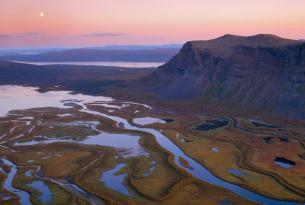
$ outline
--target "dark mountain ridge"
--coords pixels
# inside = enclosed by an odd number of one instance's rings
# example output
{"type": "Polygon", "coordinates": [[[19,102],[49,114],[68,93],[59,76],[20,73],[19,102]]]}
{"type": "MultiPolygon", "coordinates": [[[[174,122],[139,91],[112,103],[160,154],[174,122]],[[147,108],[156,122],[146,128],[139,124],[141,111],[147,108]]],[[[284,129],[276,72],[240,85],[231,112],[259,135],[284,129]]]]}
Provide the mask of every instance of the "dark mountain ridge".
{"type": "Polygon", "coordinates": [[[218,105],[220,108],[227,109],[235,108],[246,110],[251,108],[283,115],[305,118],[305,42],[295,40],[285,39],[273,35],[263,34],[247,37],[228,35],[215,39],[206,41],[191,41],[186,43],[177,55],[150,75],[141,80],[141,84],[146,92],[152,93],[158,100],[181,101],[188,101],[193,103],[199,110],[205,107],[214,106],[218,105]]]}

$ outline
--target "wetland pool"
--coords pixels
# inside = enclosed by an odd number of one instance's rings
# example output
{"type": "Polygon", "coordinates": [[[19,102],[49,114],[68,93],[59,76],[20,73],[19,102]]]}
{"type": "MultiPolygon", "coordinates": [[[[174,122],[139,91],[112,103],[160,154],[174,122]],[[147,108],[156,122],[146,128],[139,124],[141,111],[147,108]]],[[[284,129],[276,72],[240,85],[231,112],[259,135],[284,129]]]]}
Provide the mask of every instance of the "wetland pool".
{"type": "Polygon", "coordinates": [[[194,129],[198,131],[208,131],[224,127],[227,125],[228,125],[228,121],[227,121],[223,119],[216,119],[214,120],[208,120],[205,122],[199,125],[195,126],[195,128],[194,129]]]}
{"type": "Polygon", "coordinates": [[[124,186],[123,182],[125,178],[128,174],[118,174],[118,172],[128,165],[123,163],[122,163],[117,165],[115,165],[117,166],[113,169],[103,172],[101,177],[99,180],[104,183],[106,187],[116,191],[124,195],[128,196],[132,196],[126,187],[127,186],[124,186]]]}
{"type": "Polygon", "coordinates": [[[16,142],[13,146],[30,146],[47,144],[58,143],[73,143],[86,145],[97,146],[106,146],[124,150],[123,157],[142,156],[148,156],[149,154],[143,149],[139,143],[140,137],[135,135],[125,134],[117,134],[101,132],[97,135],[89,136],[83,139],[79,140],[73,139],[72,137],[58,138],[53,138],[42,136],[38,136],[39,140],[34,139],[30,141],[24,142],[16,142]]]}
{"type": "Polygon", "coordinates": [[[133,119],[133,123],[134,123],[138,125],[147,125],[157,123],[162,123],[160,124],[168,123],[165,120],[157,118],[149,117],[144,117],[140,118],[135,118],[133,119]]]}
{"type": "Polygon", "coordinates": [[[283,157],[277,157],[274,159],[274,163],[282,168],[288,169],[293,167],[297,164],[294,161],[287,159],[283,157]]]}
{"type": "Polygon", "coordinates": [[[41,203],[48,203],[52,201],[52,198],[53,194],[49,188],[44,182],[40,181],[34,181],[28,184],[27,185],[27,186],[32,188],[39,192],[39,199],[41,203]]]}
{"type": "MultiPolygon", "coordinates": [[[[165,135],[156,129],[139,127],[135,125],[131,125],[127,119],[120,117],[89,109],[86,104],[95,103],[109,103],[115,101],[112,98],[100,96],[91,96],[79,94],[73,94],[68,91],[54,91],[43,93],[39,93],[36,88],[31,87],[13,86],[0,86],[0,115],[5,116],[10,110],[15,110],[46,107],[69,108],[74,105],[66,102],[73,102],[81,107],[80,112],[92,115],[96,117],[103,117],[116,123],[121,129],[127,132],[134,131],[150,134],[162,148],[172,154],[175,165],[186,172],[199,180],[221,187],[249,200],[260,204],[277,205],[296,205],[305,203],[280,200],[274,199],[257,193],[244,187],[228,182],[217,177],[202,165],[184,153],[182,149],[175,144],[165,135]],[[181,158],[190,165],[187,167],[181,163],[181,158]],[[24,101],[19,100],[21,97],[24,101]]],[[[89,145],[96,145],[100,144],[104,145],[107,143],[112,146],[117,145],[123,148],[125,143],[128,144],[128,147],[137,145],[139,139],[132,135],[132,141],[123,141],[131,136],[126,134],[118,135],[117,134],[110,136],[108,132],[108,139],[103,139],[103,135],[95,139],[93,135],[80,142],[89,145]]],[[[7,160],[1,159],[11,168],[5,181],[4,188],[8,191],[17,195],[20,199],[21,204],[31,204],[28,193],[17,189],[13,187],[12,183],[18,170],[17,166],[7,160]]],[[[127,194],[126,190],[120,186],[117,182],[122,182],[122,178],[127,177],[114,174],[125,166],[119,163],[119,165],[105,173],[117,179],[108,181],[106,185],[119,192],[127,194]],[[115,177],[120,176],[119,179],[115,177]]],[[[27,142],[15,140],[15,145],[19,146],[23,145],[34,146],[40,143],[55,143],[57,139],[46,138],[41,142],[33,140],[27,142]]],[[[201,126],[202,129],[214,129],[226,126],[229,122],[222,120],[210,121],[205,125],[201,126]]],[[[71,139],[62,139],[67,141],[65,142],[72,143],[71,139]]],[[[133,102],[125,102],[121,104],[130,104],[133,102]]],[[[142,105],[146,107],[150,109],[148,105],[142,105]]],[[[104,178],[102,173],[101,179],[104,178]]]]}

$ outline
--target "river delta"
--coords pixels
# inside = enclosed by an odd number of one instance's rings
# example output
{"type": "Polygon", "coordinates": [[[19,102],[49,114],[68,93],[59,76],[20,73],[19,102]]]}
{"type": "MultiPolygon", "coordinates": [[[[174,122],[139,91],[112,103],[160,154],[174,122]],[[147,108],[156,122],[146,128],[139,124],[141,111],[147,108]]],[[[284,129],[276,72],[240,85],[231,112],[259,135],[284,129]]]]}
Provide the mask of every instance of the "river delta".
{"type": "Polygon", "coordinates": [[[0,203],[12,205],[43,204],[152,204],[268,204],[296,205],[305,203],[305,137],[304,125],[292,122],[286,123],[279,121],[266,122],[262,119],[222,116],[217,116],[162,112],[152,106],[135,102],[126,102],[103,96],[91,96],[62,91],[38,92],[35,87],[10,86],[0,86],[0,203]]]}

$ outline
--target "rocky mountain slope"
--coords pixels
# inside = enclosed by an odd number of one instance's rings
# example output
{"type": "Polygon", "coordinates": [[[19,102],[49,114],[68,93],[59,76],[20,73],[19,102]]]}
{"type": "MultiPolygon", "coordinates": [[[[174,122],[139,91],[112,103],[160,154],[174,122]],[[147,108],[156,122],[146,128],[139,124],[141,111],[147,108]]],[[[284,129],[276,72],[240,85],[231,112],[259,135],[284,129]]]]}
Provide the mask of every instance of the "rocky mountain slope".
{"type": "Polygon", "coordinates": [[[159,100],[165,100],[179,102],[187,101],[195,104],[198,108],[218,105],[225,109],[235,108],[240,109],[256,109],[262,111],[270,111],[277,114],[305,118],[305,42],[301,41],[285,39],[276,36],[263,34],[247,37],[228,35],[212,40],[204,41],[191,41],[186,43],[177,55],[174,56],[170,61],[142,80],[141,85],[146,92],[150,92],[159,100]]]}

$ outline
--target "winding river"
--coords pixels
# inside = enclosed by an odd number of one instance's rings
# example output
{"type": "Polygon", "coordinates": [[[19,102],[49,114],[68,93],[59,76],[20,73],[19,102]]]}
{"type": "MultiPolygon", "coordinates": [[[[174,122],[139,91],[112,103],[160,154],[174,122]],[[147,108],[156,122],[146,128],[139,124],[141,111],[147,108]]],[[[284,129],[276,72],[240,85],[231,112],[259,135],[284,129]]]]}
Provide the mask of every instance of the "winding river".
{"type": "MultiPolygon", "coordinates": [[[[78,186],[72,181],[74,180],[67,179],[57,180],[53,179],[43,176],[43,174],[41,170],[41,166],[35,165],[31,165],[33,166],[31,167],[36,167],[35,173],[35,177],[41,180],[41,182],[47,181],[56,184],[64,189],[69,191],[80,198],[81,198],[89,202],[90,204],[95,205],[104,205],[104,202],[102,201],[97,197],[87,192],[78,186]]],[[[20,203],[23,205],[33,205],[33,203],[31,202],[29,193],[20,189],[15,188],[13,185],[13,181],[16,175],[18,170],[18,166],[8,159],[2,158],[2,162],[6,165],[10,167],[10,170],[4,182],[3,187],[8,191],[15,194],[19,197],[20,203]]],[[[32,188],[38,189],[40,190],[42,194],[46,194],[40,187],[34,184],[32,188]]],[[[32,169],[31,172],[26,172],[27,176],[29,177],[33,177],[32,173],[32,169]]]]}
{"type": "Polygon", "coordinates": [[[13,185],[13,181],[18,170],[17,165],[16,165],[12,162],[6,159],[2,159],[2,162],[6,165],[10,167],[10,170],[5,181],[4,180],[4,185],[3,185],[6,190],[17,195],[19,197],[21,204],[26,205],[32,205],[32,202],[30,201],[30,197],[29,193],[24,191],[20,189],[15,188],[13,185]]]}
{"type": "Polygon", "coordinates": [[[233,192],[241,197],[260,204],[273,205],[304,205],[305,203],[288,201],[279,200],[270,198],[251,191],[244,188],[240,186],[228,182],[221,179],[214,175],[203,166],[188,156],[176,145],[168,138],[160,132],[154,129],[148,128],[141,128],[131,125],[127,120],[117,116],[113,116],[88,109],[84,102],[78,104],[83,107],[80,111],[83,112],[104,117],[116,122],[118,126],[123,124],[126,130],[138,131],[148,133],[154,136],[159,145],[169,152],[173,154],[175,163],[180,168],[184,170],[193,176],[205,182],[224,188],[233,192]],[[189,165],[189,168],[184,166],[181,162],[180,158],[181,158],[187,161],[189,165]]]}
{"type": "MultiPolygon", "coordinates": [[[[188,156],[176,145],[163,134],[155,129],[138,127],[130,124],[127,120],[117,116],[114,116],[95,111],[89,109],[86,104],[90,103],[107,102],[111,102],[112,98],[87,96],[78,94],[79,95],[74,95],[69,92],[59,92],[59,97],[53,90],[51,97],[49,92],[46,93],[47,97],[42,94],[37,94],[38,92],[31,87],[30,92],[35,94],[34,97],[40,99],[33,99],[32,96],[27,95],[27,97],[36,102],[37,107],[46,107],[45,104],[41,104],[37,105],[37,102],[42,102],[48,105],[50,102],[45,99],[51,98],[54,103],[54,99],[59,100],[55,104],[62,103],[60,107],[64,106],[63,100],[76,99],[72,102],[81,106],[82,107],[80,111],[86,113],[106,118],[116,122],[117,126],[122,127],[127,130],[145,132],[154,136],[159,145],[174,155],[174,162],[179,168],[184,170],[191,175],[205,182],[221,187],[234,193],[246,199],[260,204],[275,205],[300,205],[305,203],[279,200],[270,198],[259,194],[223,180],[214,175],[203,166],[188,156]],[[190,168],[183,166],[180,159],[182,159],[188,162],[190,168]],[[44,99],[43,102],[40,98],[44,99]]],[[[7,190],[17,194],[21,199],[22,204],[29,204],[29,196],[27,193],[19,192],[22,194],[18,194],[18,191],[12,187],[12,182],[17,170],[16,166],[10,165],[12,168],[10,173],[6,180],[4,185],[7,190]]],[[[2,104],[1,93],[1,88],[0,91],[0,105],[2,104]]],[[[10,110],[2,110],[2,114],[7,112],[10,110]]],[[[20,87],[17,89],[28,89],[25,87],[20,87]]],[[[82,189],[78,191],[84,193],[82,189]]],[[[7,92],[9,96],[11,94],[7,92]]],[[[145,105],[143,106],[147,107],[149,106],[145,105]]],[[[32,107],[25,107],[28,108],[32,107]]]]}

